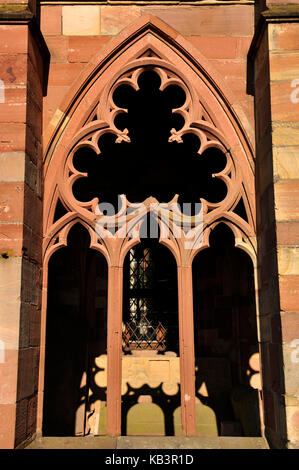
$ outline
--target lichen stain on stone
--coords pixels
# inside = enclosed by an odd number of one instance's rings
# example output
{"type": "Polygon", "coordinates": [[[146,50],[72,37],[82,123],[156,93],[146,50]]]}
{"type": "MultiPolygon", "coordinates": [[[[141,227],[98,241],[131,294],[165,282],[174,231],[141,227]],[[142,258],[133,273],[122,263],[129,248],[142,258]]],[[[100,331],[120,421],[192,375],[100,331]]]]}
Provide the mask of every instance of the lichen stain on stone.
{"type": "Polygon", "coordinates": [[[1,253],[1,258],[6,259],[7,259],[13,255],[13,251],[11,250],[3,250],[1,253]]]}

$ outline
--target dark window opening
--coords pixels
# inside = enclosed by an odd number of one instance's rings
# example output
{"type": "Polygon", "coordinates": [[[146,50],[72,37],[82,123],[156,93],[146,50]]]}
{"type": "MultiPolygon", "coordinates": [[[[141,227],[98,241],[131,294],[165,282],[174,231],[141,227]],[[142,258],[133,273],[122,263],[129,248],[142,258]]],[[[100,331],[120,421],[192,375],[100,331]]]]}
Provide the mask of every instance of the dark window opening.
{"type": "Polygon", "coordinates": [[[179,351],[178,336],[178,309],[176,263],[168,249],[159,244],[157,240],[146,239],[130,250],[126,257],[124,265],[124,292],[123,315],[123,350],[126,354],[133,350],[153,349],[161,352],[172,351],[178,355],[179,351]]]}
{"type": "Polygon", "coordinates": [[[48,299],[47,312],[45,370],[43,421],[43,436],[65,436],[84,435],[90,433],[90,424],[87,417],[94,413],[95,407],[104,409],[106,404],[106,386],[100,385],[95,374],[100,370],[96,363],[98,358],[107,354],[107,262],[101,254],[89,249],[90,239],[85,229],[76,224],[71,230],[68,237],[68,247],[60,249],[52,255],[49,264],[48,299]]]}
{"type": "Polygon", "coordinates": [[[201,155],[197,154],[200,144],[198,137],[190,133],[183,136],[183,143],[168,142],[172,127],[179,131],[185,123],[182,116],[172,111],[182,105],[186,99],[184,91],[178,86],[169,86],[163,91],[159,90],[160,82],[159,76],[150,70],[140,74],[139,81],[140,90],[136,91],[128,85],[119,86],[114,93],[114,100],[118,106],[126,108],[129,112],[120,114],[115,119],[116,126],[122,130],[127,127],[131,142],[115,143],[116,137],[111,134],[105,134],[99,139],[100,155],[87,148],[83,148],[77,151],[73,160],[75,168],[88,173],[88,177],[78,179],[73,186],[73,192],[76,199],[85,202],[97,196],[100,201],[113,204],[116,212],[119,205],[119,194],[125,194],[130,202],[141,202],[150,196],[156,197],[159,202],[169,202],[177,193],[181,204],[200,202],[200,197],[214,203],[223,200],[227,193],[226,183],[218,178],[213,178],[212,174],[219,172],[226,166],[226,157],[219,149],[208,149],[201,155]]]}
{"type": "Polygon", "coordinates": [[[224,224],[219,224],[212,232],[210,236],[210,248],[203,251],[197,255],[193,263],[194,320],[196,374],[196,394],[198,406],[205,406],[213,410],[216,418],[218,435],[252,436],[260,436],[260,423],[258,390],[251,386],[251,378],[256,372],[250,368],[250,358],[259,351],[257,333],[254,276],[252,261],[246,253],[234,247],[234,237],[232,231],[224,224]]]}

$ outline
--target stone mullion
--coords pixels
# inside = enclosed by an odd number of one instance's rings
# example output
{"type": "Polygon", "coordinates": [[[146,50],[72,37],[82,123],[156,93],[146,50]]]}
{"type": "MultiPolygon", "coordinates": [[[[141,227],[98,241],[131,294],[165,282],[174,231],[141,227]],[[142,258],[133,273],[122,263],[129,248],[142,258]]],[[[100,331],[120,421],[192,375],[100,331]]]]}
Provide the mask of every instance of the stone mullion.
{"type": "Polygon", "coordinates": [[[196,435],[195,391],[195,366],[194,343],[194,330],[193,307],[192,266],[178,266],[178,288],[179,310],[179,330],[180,352],[180,371],[181,393],[182,427],[183,433],[188,436],[196,435]]]}
{"type": "Polygon", "coordinates": [[[108,298],[107,321],[107,433],[111,436],[117,436],[121,434],[121,390],[122,368],[122,303],[123,281],[123,268],[118,266],[110,266],[108,268],[108,298]]]}

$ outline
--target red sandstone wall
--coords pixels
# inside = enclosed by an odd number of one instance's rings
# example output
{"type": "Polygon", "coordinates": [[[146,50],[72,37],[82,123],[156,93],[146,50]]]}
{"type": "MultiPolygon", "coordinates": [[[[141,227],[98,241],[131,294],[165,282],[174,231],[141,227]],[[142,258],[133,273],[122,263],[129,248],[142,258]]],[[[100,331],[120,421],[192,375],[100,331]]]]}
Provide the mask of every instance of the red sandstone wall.
{"type": "Polygon", "coordinates": [[[43,66],[38,47],[26,23],[22,24],[0,25],[0,76],[3,84],[0,107],[1,136],[0,149],[0,295],[1,302],[0,315],[0,337],[2,344],[0,371],[0,448],[8,448],[16,446],[35,432],[36,418],[39,352],[41,281],[42,193],[42,180],[41,176],[42,158],[41,134],[42,128],[42,76],[43,66]]]}
{"type": "Polygon", "coordinates": [[[299,82],[294,82],[299,76],[298,58],[299,23],[291,24],[281,18],[276,22],[270,23],[260,35],[261,40],[255,55],[256,149],[257,213],[258,239],[259,289],[260,321],[264,387],[265,419],[266,433],[274,445],[281,446],[288,440],[288,446],[297,448],[299,444],[298,360],[299,328],[298,312],[299,306],[299,265],[298,261],[299,225],[299,168],[298,163],[299,141],[298,137],[299,105],[298,93],[294,85],[299,82]]]}

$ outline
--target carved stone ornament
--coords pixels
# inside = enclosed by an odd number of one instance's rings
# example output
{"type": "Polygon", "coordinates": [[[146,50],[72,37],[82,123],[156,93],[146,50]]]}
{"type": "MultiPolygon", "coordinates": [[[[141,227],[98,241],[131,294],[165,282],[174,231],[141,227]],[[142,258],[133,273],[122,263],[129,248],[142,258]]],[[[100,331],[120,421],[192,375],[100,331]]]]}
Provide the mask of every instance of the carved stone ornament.
{"type": "Polygon", "coordinates": [[[148,57],[148,50],[145,55],[127,64],[119,75],[111,80],[98,96],[98,101],[89,118],[75,134],[65,154],[65,158],[56,175],[57,181],[51,214],[48,220],[45,249],[50,253],[60,246],[65,246],[67,242],[67,235],[73,223],[79,220],[89,231],[91,238],[91,246],[104,254],[108,262],[122,265],[125,255],[132,246],[140,241],[138,232],[145,215],[144,211],[151,211],[159,223],[161,236],[159,241],[168,246],[173,253],[178,264],[190,264],[197,253],[208,246],[209,233],[219,221],[224,221],[234,232],[236,243],[248,245],[248,251],[252,251],[252,244],[248,241],[253,235],[253,216],[244,186],[242,167],[234,158],[229,141],[220,129],[215,125],[194,85],[185,78],[173,64],[155,56],[148,57]],[[115,105],[112,95],[116,89],[125,84],[138,91],[138,79],[143,72],[149,70],[159,75],[161,81],[160,90],[164,90],[171,85],[176,85],[184,91],[186,99],[182,107],[172,110],[184,118],[184,126],[179,130],[171,129],[168,142],[183,143],[182,137],[187,134],[193,134],[199,138],[198,159],[205,150],[212,148],[218,149],[224,153],[227,161],[224,170],[211,176],[221,179],[226,184],[227,193],[224,199],[216,204],[201,198],[201,213],[194,217],[188,217],[181,212],[177,203],[179,194],[167,204],[161,204],[154,198],[148,198],[141,204],[132,203],[123,195],[121,199],[122,205],[118,213],[114,216],[103,215],[98,208],[99,199],[95,198],[87,202],[80,202],[74,197],[72,189],[76,179],[87,177],[87,174],[79,171],[74,167],[73,156],[79,149],[86,148],[92,149],[101,159],[100,137],[108,133],[116,136],[115,144],[131,141],[128,129],[120,130],[115,126],[115,119],[118,114],[128,111],[115,105]],[[59,197],[67,212],[60,220],[53,222],[55,203],[59,197]],[[242,197],[244,203],[248,220],[243,219],[233,211],[242,197]],[[111,245],[118,245],[117,255],[111,245]]]}

